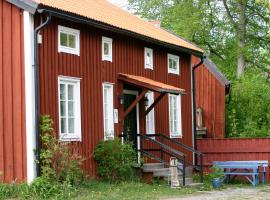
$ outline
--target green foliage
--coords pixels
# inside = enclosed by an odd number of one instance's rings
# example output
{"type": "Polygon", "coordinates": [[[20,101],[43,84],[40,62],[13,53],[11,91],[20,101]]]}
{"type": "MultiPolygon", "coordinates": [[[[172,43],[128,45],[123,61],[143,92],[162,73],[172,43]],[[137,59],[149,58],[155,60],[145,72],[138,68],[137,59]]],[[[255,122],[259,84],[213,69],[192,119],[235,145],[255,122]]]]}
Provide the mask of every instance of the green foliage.
{"type": "Polygon", "coordinates": [[[249,70],[245,75],[238,80],[233,83],[230,98],[227,104],[227,127],[228,137],[269,137],[270,135],[270,84],[261,74],[254,70],[249,70]]]}
{"type": "Polygon", "coordinates": [[[97,146],[94,152],[94,158],[97,163],[97,172],[101,178],[108,181],[131,180],[136,178],[136,172],[134,168],[137,164],[137,154],[132,145],[133,144],[125,143],[123,145],[119,139],[114,139],[116,140],[101,141],[97,146]]]}
{"type": "Polygon", "coordinates": [[[209,175],[209,177],[210,179],[219,178],[221,179],[224,178],[225,174],[224,176],[224,172],[223,169],[222,169],[215,165],[214,164],[211,168],[211,172],[212,171],[209,175]]]}
{"type": "Polygon", "coordinates": [[[47,115],[41,117],[40,127],[41,131],[41,135],[42,145],[40,156],[41,160],[41,170],[43,178],[54,182],[54,181],[67,184],[76,185],[80,184],[83,180],[83,175],[82,166],[83,158],[79,155],[70,151],[70,149],[67,142],[59,142],[54,131],[53,126],[53,120],[47,115]]]}

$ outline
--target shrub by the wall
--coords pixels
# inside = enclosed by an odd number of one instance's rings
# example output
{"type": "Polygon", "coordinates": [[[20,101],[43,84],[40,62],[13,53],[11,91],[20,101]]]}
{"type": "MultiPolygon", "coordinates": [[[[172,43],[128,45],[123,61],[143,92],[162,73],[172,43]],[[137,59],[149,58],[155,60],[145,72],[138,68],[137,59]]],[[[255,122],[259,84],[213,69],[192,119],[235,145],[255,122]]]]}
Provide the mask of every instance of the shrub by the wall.
{"type": "Polygon", "coordinates": [[[132,145],[133,144],[125,143],[123,145],[119,139],[114,139],[116,140],[101,141],[97,146],[94,152],[94,158],[97,163],[97,173],[103,180],[112,181],[129,180],[136,179],[136,172],[134,168],[137,164],[137,154],[132,145]]]}
{"type": "Polygon", "coordinates": [[[42,146],[40,155],[41,165],[41,169],[42,177],[52,181],[56,181],[60,183],[67,183],[73,185],[78,185],[83,180],[83,176],[82,165],[83,160],[82,156],[72,152],[69,147],[69,143],[65,142],[60,142],[57,138],[55,132],[53,128],[53,120],[48,116],[46,115],[41,117],[40,128],[41,132],[41,136],[42,146]]]}

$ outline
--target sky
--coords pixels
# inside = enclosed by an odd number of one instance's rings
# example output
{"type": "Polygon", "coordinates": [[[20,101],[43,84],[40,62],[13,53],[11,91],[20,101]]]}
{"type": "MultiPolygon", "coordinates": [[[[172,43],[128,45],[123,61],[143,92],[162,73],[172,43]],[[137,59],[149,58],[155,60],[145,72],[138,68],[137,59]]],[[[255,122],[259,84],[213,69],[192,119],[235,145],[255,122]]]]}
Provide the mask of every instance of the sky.
{"type": "Polygon", "coordinates": [[[112,3],[113,3],[118,6],[122,8],[127,9],[128,1],[129,0],[107,0],[110,1],[112,3]]]}

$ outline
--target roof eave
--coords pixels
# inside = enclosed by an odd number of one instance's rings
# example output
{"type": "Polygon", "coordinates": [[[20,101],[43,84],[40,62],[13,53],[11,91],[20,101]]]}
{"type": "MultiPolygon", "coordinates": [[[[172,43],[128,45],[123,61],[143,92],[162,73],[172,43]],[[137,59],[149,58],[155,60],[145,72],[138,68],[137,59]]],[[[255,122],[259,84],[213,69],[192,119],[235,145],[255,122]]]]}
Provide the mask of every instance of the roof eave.
{"type": "Polygon", "coordinates": [[[38,8],[38,3],[31,0],[5,0],[8,2],[18,7],[31,13],[31,14],[35,14],[36,12],[37,6],[38,8]]]}
{"type": "Polygon", "coordinates": [[[64,11],[47,6],[40,4],[39,3],[37,11],[41,13],[49,14],[52,16],[79,23],[90,25],[101,29],[110,31],[133,37],[138,39],[163,46],[170,49],[190,54],[200,57],[204,55],[204,52],[202,52],[183,47],[164,42],[153,38],[120,28],[101,22],[97,21],[72,13],[64,11]]]}

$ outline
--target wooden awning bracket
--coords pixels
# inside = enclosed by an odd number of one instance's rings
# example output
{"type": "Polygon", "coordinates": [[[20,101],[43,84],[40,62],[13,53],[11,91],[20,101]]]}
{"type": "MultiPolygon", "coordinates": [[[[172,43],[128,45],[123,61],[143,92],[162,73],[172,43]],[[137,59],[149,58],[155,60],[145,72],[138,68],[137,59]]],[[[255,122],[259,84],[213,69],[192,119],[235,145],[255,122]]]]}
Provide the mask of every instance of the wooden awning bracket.
{"type": "Polygon", "coordinates": [[[144,98],[146,93],[149,91],[147,89],[143,89],[139,96],[136,98],[126,110],[124,113],[123,119],[125,119],[125,118],[132,110],[137,104],[138,102],[139,104],[140,100],[144,98]]]}
{"type": "Polygon", "coordinates": [[[149,106],[147,110],[145,112],[145,116],[154,108],[157,103],[159,103],[160,100],[164,97],[166,93],[164,92],[165,93],[160,93],[159,95],[151,105],[152,106],[149,106]]]}

